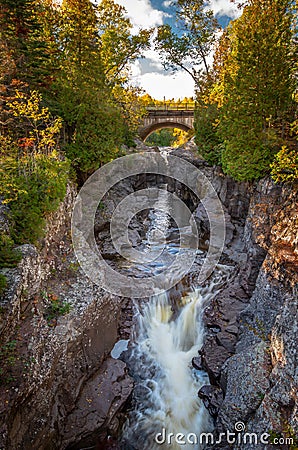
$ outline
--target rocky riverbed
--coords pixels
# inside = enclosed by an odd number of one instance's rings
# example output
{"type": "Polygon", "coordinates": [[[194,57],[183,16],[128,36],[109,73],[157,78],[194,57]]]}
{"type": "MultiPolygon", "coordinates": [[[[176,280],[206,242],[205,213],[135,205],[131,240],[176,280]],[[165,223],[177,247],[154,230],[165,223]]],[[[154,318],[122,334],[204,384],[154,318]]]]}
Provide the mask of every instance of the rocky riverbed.
{"type": "MultiPolygon", "coordinates": [[[[10,286],[1,300],[0,326],[2,349],[2,375],[0,421],[0,449],[80,449],[84,447],[119,448],[117,440],[126,406],[133,389],[133,382],[124,362],[109,356],[114,344],[120,339],[129,339],[133,322],[132,300],[108,294],[88,280],[76,262],[70,239],[70,218],[75,194],[74,187],[69,187],[67,195],[59,210],[49,218],[46,236],[38,248],[27,245],[21,248],[23,257],[17,268],[6,271],[10,286]],[[53,304],[58,304],[60,311],[53,313],[53,304]]],[[[211,384],[200,389],[199,393],[214,420],[216,433],[233,429],[237,422],[242,422],[249,431],[287,437],[297,436],[297,291],[298,241],[297,194],[289,188],[275,185],[267,178],[254,184],[238,183],[223,175],[220,169],[210,167],[198,157],[195,145],[171,151],[174,155],[184,158],[196,165],[212,183],[223,205],[226,222],[226,242],[221,262],[231,266],[233,274],[229,282],[206,308],[204,318],[206,333],[203,345],[192,365],[207,372],[211,384]]],[[[136,189],[164,181],[153,177],[138,176],[119,183],[106,197],[96,216],[95,236],[102,253],[112,264],[116,264],[116,253],[109,238],[109,221],[117,203],[136,189]]],[[[177,193],[193,210],[201,236],[201,246],[208,246],[209,225],[205,210],[191,192],[179,183],[169,182],[169,190],[177,193]]],[[[195,264],[187,278],[171,291],[173,306],[196,279],[195,264]]],[[[143,229],[137,219],[130,224],[130,240],[137,246],[143,236],[143,229]]],[[[242,444],[234,449],[272,448],[242,444]]],[[[211,448],[231,448],[224,442],[211,448]]],[[[2,227],[6,226],[4,210],[0,223],[2,227]]],[[[138,151],[148,151],[140,145],[138,151]]]]}

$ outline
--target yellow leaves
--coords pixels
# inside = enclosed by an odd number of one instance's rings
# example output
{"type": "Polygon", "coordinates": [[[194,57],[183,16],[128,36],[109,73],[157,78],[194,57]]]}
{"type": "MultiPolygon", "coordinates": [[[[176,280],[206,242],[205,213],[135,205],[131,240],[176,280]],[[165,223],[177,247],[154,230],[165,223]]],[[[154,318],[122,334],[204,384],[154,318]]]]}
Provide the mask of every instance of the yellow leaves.
{"type": "Polygon", "coordinates": [[[195,101],[193,97],[186,97],[181,100],[182,99],[179,99],[175,100],[174,98],[165,100],[158,100],[153,98],[148,94],[146,94],[142,96],[141,95],[140,99],[142,103],[146,106],[157,106],[167,108],[167,106],[170,106],[173,110],[174,108],[181,109],[182,109],[187,106],[189,109],[193,109],[195,106],[195,101]]]}
{"type": "Polygon", "coordinates": [[[278,153],[277,153],[273,162],[270,166],[271,170],[271,176],[275,182],[297,182],[298,178],[298,154],[297,150],[292,150],[288,148],[285,144],[278,153]]]}
{"type": "Polygon", "coordinates": [[[179,147],[183,145],[188,141],[190,137],[189,132],[184,131],[176,128],[174,128],[173,133],[176,139],[174,143],[173,142],[173,147],[179,147]]]}
{"type": "Polygon", "coordinates": [[[40,93],[36,91],[32,91],[28,94],[16,89],[15,100],[9,103],[10,112],[18,121],[18,126],[24,123],[24,137],[20,137],[17,142],[19,148],[27,152],[33,151],[39,153],[49,153],[58,146],[59,134],[62,127],[62,118],[52,118],[48,108],[41,105],[42,97],[40,93]]]}
{"type": "MultiPolygon", "coordinates": [[[[41,105],[42,97],[37,91],[33,91],[28,94],[21,91],[17,91],[14,100],[9,103],[10,111],[14,118],[15,127],[18,131],[18,138],[13,138],[8,134],[0,134],[0,193],[4,198],[4,203],[9,203],[17,201],[21,197],[25,197],[28,193],[24,184],[24,180],[31,178],[33,173],[37,176],[41,174],[49,180],[55,178],[59,183],[58,174],[60,169],[64,171],[65,162],[60,160],[58,150],[58,146],[62,122],[61,118],[52,118],[48,109],[41,105]]],[[[49,187],[48,194],[50,195],[53,187],[49,187]]]]}
{"type": "Polygon", "coordinates": [[[31,91],[29,95],[21,91],[16,90],[15,101],[8,103],[8,104],[14,117],[22,118],[26,118],[34,124],[43,121],[50,121],[50,113],[48,109],[49,108],[41,107],[42,95],[36,91],[31,91]]]}
{"type": "Polygon", "coordinates": [[[117,104],[121,105],[121,114],[123,118],[128,125],[131,130],[135,130],[138,128],[141,118],[145,115],[146,111],[144,105],[139,96],[141,89],[132,87],[125,88],[118,84],[114,86],[112,93],[117,103],[117,104]]]}

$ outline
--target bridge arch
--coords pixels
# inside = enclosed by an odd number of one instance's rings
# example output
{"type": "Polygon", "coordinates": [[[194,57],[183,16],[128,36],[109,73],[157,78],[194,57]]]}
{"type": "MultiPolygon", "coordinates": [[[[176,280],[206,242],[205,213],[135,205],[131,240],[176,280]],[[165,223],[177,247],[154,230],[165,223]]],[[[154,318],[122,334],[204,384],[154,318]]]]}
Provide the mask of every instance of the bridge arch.
{"type": "Polygon", "coordinates": [[[194,123],[194,104],[189,109],[188,105],[182,105],[182,109],[177,109],[177,105],[168,105],[148,107],[146,116],[144,118],[142,123],[139,128],[139,135],[141,139],[145,140],[150,134],[159,129],[168,128],[177,128],[186,131],[193,129],[194,123]]]}
{"type": "Polygon", "coordinates": [[[173,122],[166,121],[162,122],[154,123],[146,127],[142,128],[139,132],[140,137],[144,142],[151,134],[160,129],[171,128],[176,128],[187,132],[191,130],[192,128],[185,124],[177,122],[173,122]]]}

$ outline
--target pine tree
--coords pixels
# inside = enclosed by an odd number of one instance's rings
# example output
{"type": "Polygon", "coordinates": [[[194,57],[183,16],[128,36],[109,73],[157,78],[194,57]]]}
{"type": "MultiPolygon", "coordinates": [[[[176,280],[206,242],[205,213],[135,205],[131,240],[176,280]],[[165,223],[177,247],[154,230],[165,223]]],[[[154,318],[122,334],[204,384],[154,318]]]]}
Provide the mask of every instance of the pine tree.
{"type": "Polygon", "coordinates": [[[240,180],[258,178],[268,172],[270,162],[279,148],[285,135],[285,126],[291,111],[293,87],[292,66],[292,27],[294,15],[291,9],[292,4],[291,0],[250,0],[245,8],[241,17],[232,23],[228,31],[227,37],[230,44],[225,53],[219,72],[219,82],[216,86],[220,109],[220,116],[219,135],[224,140],[225,146],[222,156],[222,162],[225,172],[240,180]]]}
{"type": "Polygon", "coordinates": [[[60,72],[57,80],[54,84],[56,95],[56,102],[57,113],[64,119],[64,147],[67,155],[76,169],[80,182],[85,180],[88,175],[102,164],[117,156],[121,144],[124,140],[125,126],[120,109],[115,103],[111,89],[107,82],[102,58],[98,19],[95,6],[88,0],[64,0],[61,7],[58,39],[61,52],[60,59],[60,72]]]}
{"type": "Polygon", "coordinates": [[[45,38],[40,18],[44,13],[44,6],[42,2],[37,2],[33,0],[0,0],[0,35],[1,57],[1,69],[2,81],[6,84],[10,82],[13,77],[24,82],[34,84],[36,87],[43,84],[46,76],[49,74],[50,70],[48,63],[48,44],[45,38]]]}

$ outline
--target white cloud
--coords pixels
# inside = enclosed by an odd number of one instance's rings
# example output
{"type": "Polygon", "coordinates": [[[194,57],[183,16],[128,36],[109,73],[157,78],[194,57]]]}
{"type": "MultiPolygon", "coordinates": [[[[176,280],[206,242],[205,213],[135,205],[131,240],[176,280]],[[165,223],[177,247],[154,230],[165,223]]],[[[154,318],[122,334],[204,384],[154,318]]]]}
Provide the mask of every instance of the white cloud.
{"type": "Polygon", "coordinates": [[[210,0],[210,2],[208,5],[208,9],[212,9],[214,13],[214,14],[218,14],[220,16],[226,15],[234,19],[240,16],[242,12],[241,11],[237,6],[243,1],[241,0],[237,0],[234,4],[233,2],[232,4],[230,0],[210,0]]]}
{"type": "Polygon", "coordinates": [[[150,0],[117,0],[117,3],[125,7],[127,14],[131,21],[135,31],[140,28],[147,28],[157,26],[162,24],[165,13],[156,9],[152,8],[150,0]]]}
{"type": "Polygon", "coordinates": [[[139,80],[141,76],[141,68],[140,63],[139,61],[135,61],[131,66],[130,70],[131,76],[133,82],[139,85],[139,80]]]}
{"type": "MultiPolygon", "coordinates": [[[[137,60],[131,67],[132,83],[142,88],[153,97],[161,100],[165,97],[168,99],[190,97],[194,95],[194,83],[190,76],[182,70],[173,75],[167,72],[163,72],[163,68],[158,55],[152,48],[143,54],[147,61],[147,65],[137,60]],[[144,73],[146,69],[150,71],[144,73]]],[[[163,20],[168,14],[153,8],[151,4],[150,0],[116,0],[120,5],[124,6],[127,11],[127,15],[130,19],[133,25],[133,32],[137,32],[140,27],[145,28],[154,27],[163,24],[163,20]]],[[[208,8],[213,10],[214,14],[225,15],[235,18],[241,15],[241,10],[237,9],[237,5],[241,0],[237,0],[236,3],[231,3],[230,0],[211,0],[208,8]]],[[[165,0],[162,5],[167,8],[173,0],[165,0]]],[[[214,56],[210,55],[210,64],[214,56]]]]}
{"type": "Polygon", "coordinates": [[[145,58],[149,60],[150,60],[151,66],[159,70],[163,70],[163,68],[159,55],[155,50],[151,49],[149,49],[143,53],[144,57],[145,58]]]}
{"type": "Polygon", "coordinates": [[[141,87],[154,98],[157,99],[163,100],[163,98],[170,99],[175,98],[175,99],[194,96],[194,83],[190,76],[182,71],[177,72],[173,75],[154,72],[146,73],[142,75],[141,70],[140,63],[136,62],[132,68],[132,78],[133,83],[141,87]]]}

